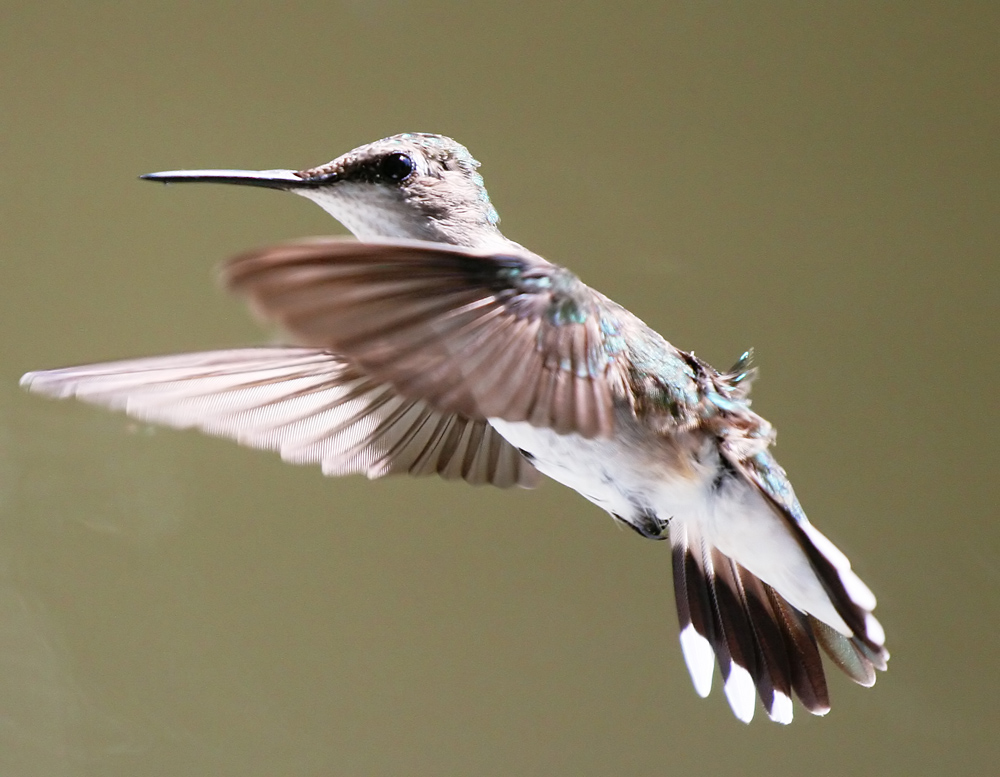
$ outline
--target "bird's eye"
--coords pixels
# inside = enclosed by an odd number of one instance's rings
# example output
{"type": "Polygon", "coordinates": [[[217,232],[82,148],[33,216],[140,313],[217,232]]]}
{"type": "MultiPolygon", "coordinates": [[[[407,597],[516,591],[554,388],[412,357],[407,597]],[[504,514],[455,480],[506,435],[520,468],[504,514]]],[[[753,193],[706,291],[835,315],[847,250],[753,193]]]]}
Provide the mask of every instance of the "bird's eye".
{"type": "Polygon", "coordinates": [[[410,157],[402,153],[392,153],[382,158],[379,163],[378,170],[380,177],[385,180],[392,182],[399,182],[405,180],[414,171],[414,164],[410,157]]]}

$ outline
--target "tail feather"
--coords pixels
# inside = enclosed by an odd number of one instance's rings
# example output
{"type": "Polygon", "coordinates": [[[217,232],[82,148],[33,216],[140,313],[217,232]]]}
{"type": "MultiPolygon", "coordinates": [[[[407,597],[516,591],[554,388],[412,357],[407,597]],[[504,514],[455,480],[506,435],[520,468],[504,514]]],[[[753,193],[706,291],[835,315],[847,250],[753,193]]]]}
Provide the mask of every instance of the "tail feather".
{"type": "Polygon", "coordinates": [[[792,721],[791,682],[791,666],[789,653],[766,587],[761,581],[734,562],[733,566],[740,584],[746,610],[756,645],[759,668],[758,692],[764,706],[772,720],[786,724],[792,721]]]}
{"type": "Polygon", "coordinates": [[[852,637],[851,642],[854,647],[861,652],[863,656],[869,660],[878,671],[886,671],[888,667],[887,663],[890,656],[888,651],[883,647],[878,651],[874,651],[856,637],[852,637]]]}
{"type": "MultiPolygon", "coordinates": [[[[679,621],[682,652],[696,690],[704,698],[711,690],[715,662],[719,665],[724,683],[724,691],[735,716],[748,723],[754,715],[754,694],[759,696],[769,716],[776,721],[788,724],[792,718],[791,694],[801,686],[808,706],[816,707],[813,698],[817,695],[803,678],[809,678],[812,673],[794,667],[805,660],[819,666],[818,652],[806,622],[804,631],[798,619],[794,619],[791,635],[772,589],[709,544],[690,525],[678,524],[671,528],[675,596],[679,621]]],[[[781,605],[789,606],[778,596],[781,605]]]]}
{"type": "Polygon", "coordinates": [[[793,607],[772,588],[766,587],[777,617],[777,623],[793,657],[791,661],[791,684],[796,696],[810,713],[824,716],[830,709],[829,695],[821,658],[815,637],[807,616],[793,607]]]}
{"type": "Polygon", "coordinates": [[[715,658],[713,645],[716,641],[712,608],[700,541],[695,548],[690,545],[687,526],[680,524],[670,529],[670,538],[672,542],[674,586],[676,604],[680,626],[680,639],[683,655],[691,676],[696,692],[703,698],[710,694],[713,679],[715,658]]]}
{"type": "Polygon", "coordinates": [[[866,687],[874,685],[876,677],[874,664],[865,652],[866,647],[856,638],[848,638],[821,621],[810,616],[809,620],[818,643],[834,663],[855,682],[866,687]]]}
{"type": "Polygon", "coordinates": [[[747,723],[753,718],[756,694],[772,720],[787,724],[793,718],[792,695],[812,714],[825,715],[831,707],[820,649],[850,678],[865,687],[874,684],[876,669],[884,669],[888,654],[880,644],[873,648],[867,632],[847,635],[793,606],[777,591],[704,540],[692,525],[679,523],[671,527],[674,582],[682,651],[697,693],[704,697],[710,693],[715,662],[720,668],[726,697],[736,717],[747,723]]]}
{"type": "Polygon", "coordinates": [[[730,458],[729,465],[746,479],[783,519],[787,530],[800,547],[840,621],[822,614],[821,619],[855,642],[878,668],[884,669],[889,655],[884,645],[885,635],[883,628],[872,612],[876,605],[876,597],[853,570],[847,557],[824,535],[808,521],[783,470],[767,451],[751,459],[740,461],[730,458]]]}
{"type": "Polygon", "coordinates": [[[755,688],[763,685],[762,696],[770,691],[770,682],[766,679],[762,684],[758,669],[758,664],[752,626],[734,574],[732,561],[716,549],[705,547],[707,580],[713,604],[714,624],[717,638],[714,646],[718,662],[724,681],[724,692],[735,715],[741,720],[748,723],[753,718],[755,702],[755,688]]]}

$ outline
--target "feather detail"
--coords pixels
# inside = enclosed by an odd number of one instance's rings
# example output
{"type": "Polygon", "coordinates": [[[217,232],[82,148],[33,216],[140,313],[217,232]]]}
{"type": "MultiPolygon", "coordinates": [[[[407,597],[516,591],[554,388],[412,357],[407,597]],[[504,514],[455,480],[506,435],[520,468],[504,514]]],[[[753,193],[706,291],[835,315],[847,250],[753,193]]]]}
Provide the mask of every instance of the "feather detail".
{"type": "Polygon", "coordinates": [[[180,428],[194,427],[213,435],[227,437],[249,447],[279,451],[284,460],[298,464],[320,464],[326,475],[365,474],[369,479],[400,473],[462,479],[470,483],[530,487],[537,484],[540,475],[515,447],[506,442],[486,421],[439,412],[423,402],[402,398],[389,386],[364,376],[340,357],[324,350],[288,347],[238,349],[137,359],[29,373],[20,382],[29,390],[58,398],[71,397],[123,411],[139,420],[180,428]]]}
{"type": "Polygon", "coordinates": [[[703,549],[700,541],[693,544],[686,525],[680,523],[670,529],[673,559],[674,590],[680,629],[682,652],[696,691],[703,698],[708,696],[711,690],[715,659],[714,649],[715,637],[711,600],[703,560],[703,549]]]}
{"type": "Polygon", "coordinates": [[[768,452],[761,452],[751,459],[736,464],[735,468],[755,486],[784,520],[789,531],[803,550],[847,631],[831,622],[845,636],[855,641],[871,655],[873,665],[885,667],[889,655],[884,645],[886,634],[872,612],[876,605],[875,596],[852,569],[849,561],[843,553],[808,521],[783,470],[768,452]]]}
{"type": "Polygon", "coordinates": [[[587,438],[610,435],[613,428],[613,387],[622,384],[617,359],[606,345],[599,323],[604,298],[587,287],[568,271],[522,249],[500,254],[416,241],[368,243],[326,238],[277,245],[238,256],[225,267],[224,281],[230,289],[247,297],[259,315],[279,323],[305,344],[330,349],[343,355],[374,380],[391,384],[401,396],[426,402],[439,411],[474,418],[494,418],[552,428],[560,434],[573,432],[587,438]]]}
{"type": "Polygon", "coordinates": [[[824,650],[836,666],[860,685],[872,686],[882,654],[871,650],[864,639],[846,636],[824,622],[793,607],[777,591],[705,541],[694,526],[677,521],[670,526],[675,594],[682,652],[697,693],[704,698],[710,693],[715,662],[723,676],[724,692],[736,717],[745,722],[752,720],[756,693],[772,721],[788,724],[793,719],[792,694],[813,714],[825,715],[831,706],[819,648],[824,650]]]}

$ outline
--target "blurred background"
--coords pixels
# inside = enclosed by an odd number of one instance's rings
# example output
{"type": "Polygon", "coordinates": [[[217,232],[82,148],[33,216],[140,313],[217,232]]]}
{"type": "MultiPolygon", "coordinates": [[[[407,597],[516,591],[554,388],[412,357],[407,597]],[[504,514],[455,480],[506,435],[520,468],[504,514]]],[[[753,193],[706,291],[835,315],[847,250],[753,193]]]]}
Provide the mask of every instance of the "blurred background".
{"type": "Polygon", "coordinates": [[[718,775],[982,775],[996,770],[1000,567],[997,472],[998,299],[1000,8],[996,3],[476,3],[385,0],[297,3],[7,3],[0,10],[0,759],[2,775],[718,775]],[[135,180],[141,172],[189,167],[302,168],[403,130],[447,133],[476,155],[506,232],[627,306],[674,342],[724,368],[752,344],[761,369],[753,406],[780,429],[778,453],[813,521],[845,551],[877,594],[893,660],[870,691],[831,672],[832,713],[815,719],[798,707],[792,726],[736,722],[718,688],[707,701],[695,696],[680,655],[666,547],[624,531],[581,497],[550,482],[537,491],[504,492],[426,480],[335,480],[214,438],[145,427],[74,402],[49,402],[16,387],[25,370],[108,359],[267,342],[271,337],[214,284],[214,266],[239,250],[282,239],[344,230],[300,197],[247,188],[154,186],[135,180]]]}

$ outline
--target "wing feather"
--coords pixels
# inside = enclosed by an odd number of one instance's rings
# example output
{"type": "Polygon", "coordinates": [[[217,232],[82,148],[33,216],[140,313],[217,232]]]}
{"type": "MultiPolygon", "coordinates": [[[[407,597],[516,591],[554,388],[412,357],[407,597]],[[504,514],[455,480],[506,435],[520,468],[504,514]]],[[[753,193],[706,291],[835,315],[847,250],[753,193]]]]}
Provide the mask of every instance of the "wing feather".
{"type": "Polygon", "coordinates": [[[599,323],[603,299],[569,272],[521,249],[501,254],[417,241],[373,243],[327,238],[278,245],[241,255],[228,264],[223,277],[229,288],[248,297],[257,313],[286,327],[301,343],[342,353],[371,378],[391,385],[406,398],[426,402],[438,411],[474,418],[503,418],[590,437],[609,435],[613,428],[613,385],[620,385],[619,364],[605,346],[599,323]]]}
{"type": "Polygon", "coordinates": [[[88,402],[120,410],[140,420],[180,428],[197,428],[209,434],[231,438],[249,447],[279,451],[284,460],[299,464],[320,464],[326,475],[364,474],[371,478],[400,473],[460,478],[474,484],[490,483],[499,487],[536,485],[539,475],[529,462],[483,419],[441,412],[423,401],[404,398],[391,386],[366,376],[338,355],[316,348],[275,347],[238,349],[121,361],[29,373],[22,378],[22,385],[36,392],[59,398],[74,396],[88,402]]]}

